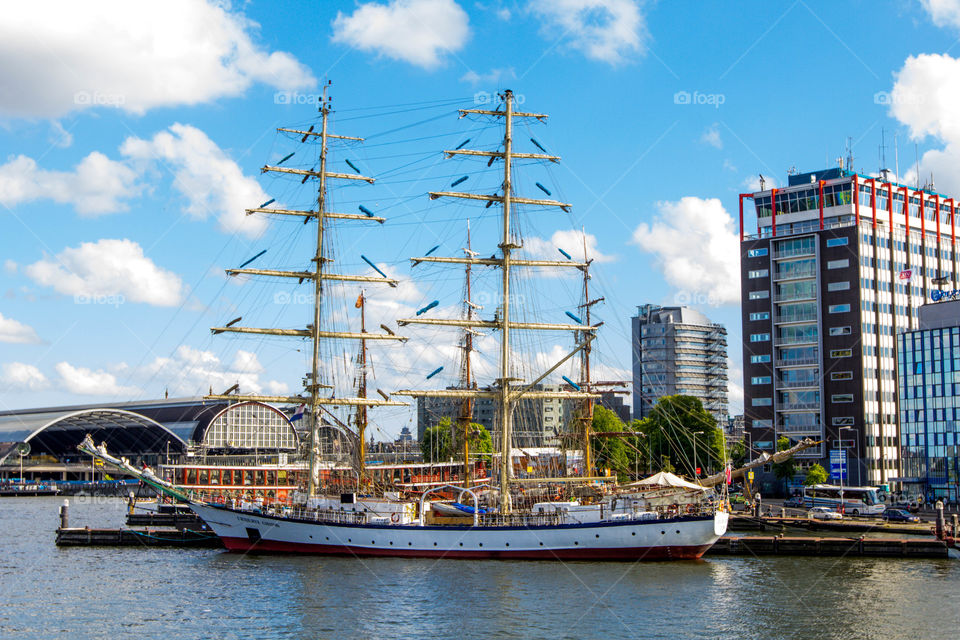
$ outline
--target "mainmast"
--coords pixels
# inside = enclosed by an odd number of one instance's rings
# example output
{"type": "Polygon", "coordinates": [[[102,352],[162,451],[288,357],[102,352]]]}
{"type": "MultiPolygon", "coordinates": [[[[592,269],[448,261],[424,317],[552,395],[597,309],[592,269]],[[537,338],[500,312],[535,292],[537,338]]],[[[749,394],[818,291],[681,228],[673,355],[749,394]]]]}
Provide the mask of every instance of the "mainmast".
{"type": "MultiPolygon", "coordinates": [[[[366,482],[365,473],[365,459],[366,447],[365,436],[367,425],[367,405],[358,405],[356,419],[357,431],[359,439],[359,454],[357,464],[357,469],[360,487],[364,487],[366,482]]],[[[357,396],[363,399],[367,399],[367,347],[365,338],[361,338],[359,352],[357,361],[359,370],[357,396]]],[[[365,298],[362,290],[356,303],[361,315],[361,334],[366,334],[365,321],[365,298]]]]}
{"type": "MultiPolygon", "coordinates": [[[[588,477],[593,476],[593,465],[591,441],[590,442],[594,408],[594,399],[591,395],[584,399],[581,417],[584,443],[584,455],[583,476],[588,477]]],[[[586,325],[591,326],[591,310],[594,305],[604,300],[603,296],[595,300],[590,300],[589,287],[589,267],[593,260],[588,257],[585,230],[582,229],[584,258],[582,297],[583,303],[578,307],[584,310],[584,320],[586,325]]],[[[588,342],[581,351],[581,388],[588,393],[592,391],[590,364],[592,345],[588,342]]],[[[582,341],[587,338],[587,331],[580,334],[582,341]]]]}
{"type": "Polygon", "coordinates": [[[486,115],[504,119],[503,151],[485,151],[462,149],[444,151],[448,158],[456,155],[479,156],[503,161],[504,167],[501,193],[492,195],[457,192],[430,192],[430,198],[450,197],[483,201],[501,204],[501,240],[498,246],[502,256],[480,259],[470,256],[464,258],[422,257],[411,259],[414,266],[423,262],[493,266],[501,269],[501,303],[493,320],[467,319],[435,319],[413,318],[397,320],[399,326],[413,324],[460,327],[471,329],[486,328],[499,331],[500,341],[499,374],[495,388],[482,389],[408,390],[397,391],[396,394],[415,397],[494,398],[498,400],[498,419],[500,426],[500,461],[499,476],[501,513],[510,513],[512,509],[510,489],[511,469],[512,413],[520,398],[544,399],[549,398],[580,399],[591,395],[585,392],[537,391],[532,389],[593,339],[594,327],[587,325],[526,322],[516,322],[511,319],[511,275],[514,267],[567,267],[586,268],[586,262],[514,259],[511,252],[522,247],[513,242],[511,228],[512,206],[518,204],[557,207],[567,211],[570,205],[559,201],[521,197],[513,194],[512,165],[515,159],[559,161],[559,157],[546,154],[514,152],[513,147],[513,118],[546,118],[546,114],[515,112],[513,91],[507,90],[502,94],[503,110],[460,109],[461,117],[471,114],[486,115]],[[511,383],[520,381],[510,376],[512,371],[510,336],[512,330],[534,330],[583,332],[590,335],[570,353],[532,382],[516,389],[511,383]]]}
{"type": "MultiPolygon", "coordinates": [[[[313,220],[317,221],[316,247],[311,270],[291,271],[264,269],[227,269],[226,273],[231,276],[243,274],[314,281],[313,322],[303,329],[254,328],[229,325],[210,329],[213,334],[228,332],[308,338],[312,342],[310,380],[305,386],[306,396],[226,395],[209,395],[209,399],[297,404],[308,404],[311,410],[309,443],[310,455],[310,466],[307,497],[316,497],[319,480],[319,447],[320,409],[324,406],[352,406],[364,409],[371,406],[407,406],[407,403],[386,399],[371,399],[363,396],[335,398],[324,395],[324,391],[333,388],[320,382],[320,340],[325,339],[359,339],[365,345],[366,340],[407,340],[393,333],[371,334],[362,329],[360,333],[322,330],[322,305],[325,281],[385,283],[395,288],[397,281],[388,278],[330,273],[325,270],[326,264],[332,260],[324,256],[324,233],[327,220],[346,220],[383,223],[385,218],[369,215],[329,212],[326,208],[327,178],[364,181],[373,184],[374,178],[356,174],[341,173],[328,170],[328,149],[330,139],[362,141],[362,138],[329,133],[330,99],[327,94],[330,81],[324,87],[319,109],[321,120],[321,132],[315,132],[313,126],[306,130],[283,128],[277,130],[301,135],[301,144],[312,138],[320,138],[319,171],[266,165],[260,171],[301,175],[304,180],[318,178],[317,211],[266,208],[265,205],[246,210],[247,215],[255,213],[303,217],[305,223],[313,220]]],[[[362,465],[363,437],[361,433],[361,461],[362,465]]]]}
{"type": "MultiPolygon", "coordinates": [[[[473,414],[474,400],[472,396],[465,396],[462,401],[460,415],[458,420],[463,439],[463,486],[467,487],[472,484],[469,458],[470,452],[469,442],[470,434],[470,427],[473,414]]],[[[462,351],[461,388],[466,389],[475,389],[475,384],[472,378],[472,359],[474,330],[470,328],[464,328],[462,351]]],[[[471,288],[472,264],[468,262],[465,266],[465,279],[464,318],[471,321],[474,317],[474,310],[477,306],[472,300],[471,288]]],[[[472,258],[477,255],[472,250],[469,220],[468,221],[466,246],[464,250],[466,258],[472,258]]]]}

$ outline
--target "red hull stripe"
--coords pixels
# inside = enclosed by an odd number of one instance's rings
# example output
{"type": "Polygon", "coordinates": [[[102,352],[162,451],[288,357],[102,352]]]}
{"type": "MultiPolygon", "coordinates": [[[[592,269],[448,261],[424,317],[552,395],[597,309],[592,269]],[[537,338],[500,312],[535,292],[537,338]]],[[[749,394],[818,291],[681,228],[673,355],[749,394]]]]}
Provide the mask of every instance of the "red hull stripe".
{"type": "Polygon", "coordinates": [[[365,557],[404,557],[470,559],[588,560],[646,560],[699,559],[711,545],[687,546],[670,546],[582,549],[532,550],[501,550],[495,551],[473,550],[424,550],[384,548],[372,548],[338,545],[296,543],[262,540],[252,543],[247,537],[222,537],[224,544],[229,551],[255,553],[287,553],[365,557]]]}

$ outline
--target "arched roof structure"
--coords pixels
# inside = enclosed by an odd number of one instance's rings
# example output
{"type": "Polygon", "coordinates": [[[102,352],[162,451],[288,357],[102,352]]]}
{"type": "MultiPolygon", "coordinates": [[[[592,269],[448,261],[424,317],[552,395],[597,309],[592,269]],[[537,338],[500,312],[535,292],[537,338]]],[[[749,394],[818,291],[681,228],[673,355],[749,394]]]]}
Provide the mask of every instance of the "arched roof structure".
{"type": "Polygon", "coordinates": [[[59,456],[77,453],[77,446],[88,433],[98,445],[103,441],[112,455],[134,455],[157,454],[166,452],[169,446],[169,453],[180,453],[186,450],[186,442],[161,424],[140,414],[125,410],[104,408],[67,411],[54,411],[18,416],[15,423],[6,425],[8,429],[15,426],[17,431],[9,430],[3,436],[15,436],[16,441],[28,442],[31,446],[31,455],[44,454],[59,456]]]}
{"type": "Polygon", "coordinates": [[[296,450],[299,445],[299,437],[291,422],[283,412],[272,406],[259,402],[250,401],[233,404],[223,409],[211,419],[199,441],[203,447],[215,449],[252,449],[264,451],[275,450],[296,450]]]}

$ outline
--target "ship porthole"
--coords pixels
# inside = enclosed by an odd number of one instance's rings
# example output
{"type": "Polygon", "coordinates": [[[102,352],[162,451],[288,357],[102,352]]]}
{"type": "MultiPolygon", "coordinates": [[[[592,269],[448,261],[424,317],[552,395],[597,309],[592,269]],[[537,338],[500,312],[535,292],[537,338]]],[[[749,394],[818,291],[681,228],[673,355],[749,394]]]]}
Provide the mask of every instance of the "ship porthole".
{"type": "Polygon", "coordinates": [[[462,548],[463,545],[462,541],[461,543],[460,541],[459,546],[461,546],[462,548]]]}
{"type": "Polygon", "coordinates": [[[479,547],[481,547],[484,545],[481,543],[479,543],[479,547]]]}
{"type": "Polygon", "coordinates": [[[326,539],[328,542],[330,538],[329,537],[328,535],[326,538],[326,539]]]}
{"type": "Polygon", "coordinates": [[[599,534],[595,534],[595,537],[598,538],[600,537],[599,534]]]}
{"type": "Polygon", "coordinates": [[[372,545],[375,545],[375,541],[373,539],[371,542],[372,545]]]}
{"type": "Polygon", "coordinates": [[[437,542],[435,542],[432,544],[436,547],[437,546],[437,542]]]}
{"type": "Polygon", "coordinates": [[[412,542],[408,542],[408,546],[412,546],[412,542]]]}
{"type": "Polygon", "coordinates": [[[545,544],[542,542],[538,543],[541,545],[539,546],[543,546],[545,544]]]}
{"type": "Polygon", "coordinates": [[[676,533],[679,534],[680,534],[680,530],[676,530],[676,533]]]}
{"type": "Polygon", "coordinates": [[[578,541],[574,541],[574,544],[577,545],[580,543],[578,541]]]}
{"type": "Polygon", "coordinates": [[[392,547],[393,544],[392,540],[391,542],[390,540],[389,545],[391,545],[392,547]]]}
{"type": "Polygon", "coordinates": [[[665,535],[665,531],[661,531],[661,534],[664,535],[665,535]]]}
{"type": "Polygon", "coordinates": [[[310,539],[313,540],[313,536],[310,536],[310,539]]]}
{"type": "Polygon", "coordinates": [[[348,542],[352,542],[352,539],[348,538],[348,542]]]}
{"type": "Polygon", "coordinates": [[[632,532],[632,535],[635,536],[636,536],[636,532],[632,532]]]}

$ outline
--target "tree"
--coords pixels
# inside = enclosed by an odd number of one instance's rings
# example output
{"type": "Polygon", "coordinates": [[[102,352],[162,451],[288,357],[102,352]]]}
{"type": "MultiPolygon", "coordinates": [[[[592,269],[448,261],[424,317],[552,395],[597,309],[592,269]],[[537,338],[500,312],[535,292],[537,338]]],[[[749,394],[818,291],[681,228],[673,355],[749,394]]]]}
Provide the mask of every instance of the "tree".
{"type": "Polygon", "coordinates": [[[728,454],[729,459],[731,460],[734,468],[740,467],[745,464],[747,456],[745,444],[741,441],[732,444],[729,449],[728,454]]]}
{"type": "MultiPolygon", "coordinates": [[[[615,472],[620,481],[627,481],[631,474],[637,473],[642,469],[646,469],[647,464],[646,445],[642,442],[643,436],[591,436],[591,444],[594,465],[598,469],[610,469],[615,472]]],[[[591,427],[593,432],[602,432],[606,433],[630,431],[643,433],[643,421],[635,420],[631,422],[629,430],[614,412],[600,405],[595,405],[591,427]]]]}
{"type": "Polygon", "coordinates": [[[809,487],[818,484],[826,483],[828,478],[827,473],[823,466],[819,464],[814,464],[809,467],[803,484],[809,487]]]}
{"type": "MultiPolygon", "coordinates": [[[[772,464],[772,469],[776,478],[784,483],[784,490],[786,491],[787,482],[796,475],[795,463],[792,455],[786,461],[772,464]]],[[[780,436],[777,441],[777,451],[784,451],[791,446],[790,439],[784,436],[780,436]]]]}
{"type": "MultiPolygon", "coordinates": [[[[451,418],[444,416],[436,426],[426,429],[423,438],[420,443],[421,451],[426,462],[433,462],[446,461],[452,459],[462,459],[462,433],[458,430],[454,441],[451,441],[451,418]]],[[[493,451],[492,439],[488,430],[482,424],[473,423],[469,424],[471,456],[482,453],[489,454],[493,451]]],[[[489,455],[482,458],[489,463],[489,455]]]]}
{"type": "Polygon", "coordinates": [[[675,468],[686,475],[695,476],[695,466],[703,467],[701,475],[708,475],[710,470],[720,468],[726,459],[723,432],[717,425],[716,419],[704,409],[701,401],[693,396],[675,395],[661,397],[642,426],[655,463],[659,462],[662,469],[675,468]]]}

